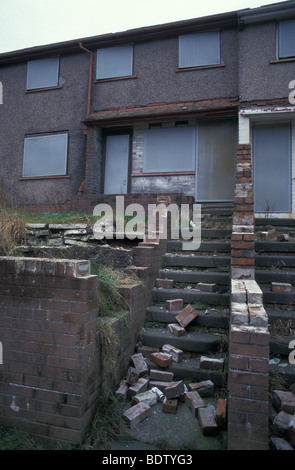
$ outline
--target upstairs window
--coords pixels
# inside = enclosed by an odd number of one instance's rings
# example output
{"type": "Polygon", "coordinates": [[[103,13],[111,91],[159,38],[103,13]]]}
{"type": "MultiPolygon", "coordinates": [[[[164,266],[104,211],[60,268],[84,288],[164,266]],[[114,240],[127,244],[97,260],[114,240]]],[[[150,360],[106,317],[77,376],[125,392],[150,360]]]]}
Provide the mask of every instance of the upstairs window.
{"type": "Polygon", "coordinates": [[[111,47],[107,48],[97,49],[97,56],[96,79],[107,79],[112,78],[132,76],[133,72],[133,45],[125,45],[123,46],[111,47]]]}
{"type": "Polygon", "coordinates": [[[278,27],[278,58],[281,59],[286,58],[295,57],[295,18],[290,20],[280,21],[278,27]]]}
{"type": "Polygon", "coordinates": [[[25,138],[23,168],[23,177],[59,176],[66,175],[67,171],[68,133],[58,133],[56,134],[51,134],[35,136],[30,136],[25,138]]]}
{"type": "Polygon", "coordinates": [[[213,32],[206,32],[184,35],[179,36],[179,68],[185,68],[220,64],[220,33],[217,31],[213,32]]]}
{"type": "Polygon", "coordinates": [[[59,57],[51,58],[37,60],[33,60],[28,62],[27,75],[27,90],[31,90],[38,89],[54,87],[58,86],[59,78],[59,57]]]}

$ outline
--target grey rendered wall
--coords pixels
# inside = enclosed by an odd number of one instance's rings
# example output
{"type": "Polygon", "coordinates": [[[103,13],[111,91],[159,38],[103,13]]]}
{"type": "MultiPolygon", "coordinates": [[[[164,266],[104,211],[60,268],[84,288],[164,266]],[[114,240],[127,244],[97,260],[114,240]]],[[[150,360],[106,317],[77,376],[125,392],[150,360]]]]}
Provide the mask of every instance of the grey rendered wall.
{"type": "Polygon", "coordinates": [[[237,31],[234,27],[221,31],[221,61],[225,63],[225,67],[215,68],[206,68],[197,70],[177,72],[178,66],[178,37],[177,37],[134,44],[134,74],[138,78],[100,82],[95,83],[93,91],[93,111],[129,106],[142,106],[152,103],[170,103],[186,101],[194,101],[237,96],[237,68],[238,64],[237,51],[237,31]]]}
{"type": "Polygon", "coordinates": [[[242,101],[261,100],[269,100],[275,98],[287,98],[290,92],[288,86],[290,81],[294,79],[294,62],[269,63],[276,59],[276,23],[272,21],[270,22],[251,25],[246,25],[239,35],[239,93],[242,101]]]}
{"type": "Polygon", "coordinates": [[[84,162],[85,140],[81,120],[86,114],[88,83],[89,57],[84,51],[79,54],[60,56],[60,83],[63,88],[30,93],[26,93],[26,84],[27,62],[0,68],[0,79],[3,85],[3,103],[0,107],[0,135],[1,139],[0,154],[0,185],[5,191],[6,198],[10,203],[31,204],[41,204],[45,205],[49,202],[55,204],[64,203],[76,193],[84,177],[84,162]],[[22,175],[24,140],[25,135],[53,132],[58,131],[69,131],[68,168],[68,174],[71,178],[18,180],[22,175]]]}

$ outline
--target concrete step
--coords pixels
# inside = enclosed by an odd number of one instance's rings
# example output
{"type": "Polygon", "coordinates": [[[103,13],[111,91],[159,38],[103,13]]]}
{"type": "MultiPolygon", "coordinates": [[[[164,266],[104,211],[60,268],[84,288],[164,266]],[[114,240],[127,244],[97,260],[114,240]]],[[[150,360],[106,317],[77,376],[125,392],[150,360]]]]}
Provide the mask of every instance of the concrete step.
{"type": "Polygon", "coordinates": [[[259,285],[260,284],[265,284],[269,283],[274,282],[288,283],[295,284],[295,270],[291,271],[287,271],[289,270],[284,271],[273,269],[266,270],[260,269],[256,269],[255,272],[255,278],[259,285]]]}
{"type": "Polygon", "coordinates": [[[171,333],[165,328],[152,328],[144,327],[139,334],[139,340],[143,345],[161,348],[166,344],[172,345],[185,352],[205,354],[209,354],[217,351],[220,346],[222,338],[220,334],[206,333],[198,334],[192,333],[188,333],[184,336],[176,336],[171,333]]]}
{"type": "Polygon", "coordinates": [[[293,291],[289,293],[276,292],[272,292],[269,286],[264,286],[260,284],[260,287],[263,293],[263,302],[265,306],[269,304],[284,305],[288,305],[293,307],[294,309],[295,305],[295,290],[293,287],[293,291]]]}
{"type": "MultiPolygon", "coordinates": [[[[220,252],[218,253],[230,253],[231,249],[231,241],[202,241],[200,247],[196,250],[192,250],[193,253],[196,254],[205,252],[209,254],[220,252]]],[[[181,252],[185,255],[189,250],[183,251],[183,245],[181,240],[170,240],[167,244],[167,248],[168,252],[181,252]]]]}
{"type": "Polygon", "coordinates": [[[182,255],[168,253],[163,256],[163,267],[169,267],[174,266],[183,267],[206,268],[217,268],[223,266],[230,266],[230,256],[199,256],[187,254],[180,254],[182,255]]]}
{"type": "Polygon", "coordinates": [[[286,357],[287,359],[291,351],[291,349],[289,349],[289,345],[290,341],[294,340],[294,336],[277,336],[279,335],[273,336],[271,334],[270,339],[270,352],[271,354],[280,355],[286,357]]]}
{"type": "Polygon", "coordinates": [[[169,289],[161,288],[153,288],[153,300],[157,302],[163,302],[167,300],[176,299],[183,299],[184,304],[192,304],[200,302],[209,306],[223,306],[228,307],[230,300],[230,293],[228,289],[225,293],[212,292],[208,292],[200,291],[196,289],[187,289],[175,288],[169,289]]]}
{"type": "Polygon", "coordinates": [[[287,269],[291,269],[295,268],[295,256],[273,255],[257,254],[255,257],[255,266],[256,268],[260,268],[267,267],[277,269],[275,268],[287,269]]]}
{"type": "Polygon", "coordinates": [[[225,240],[231,237],[231,229],[229,228],[203,228],[202,226],[201,232],[201,236],[202,240],[207,239],[221,239],[225,240]]]}
{"type": "Polygon", "coordinates": [[[291,310],[281,309],[277,307],[276,308],[272,308],[265,306],[269,321],[269,325],[273,325],[277,322],[283,322],[288,324],[290,328],[295,328],[295,306],[291,307],[293,309],[291,310]]]}
{"type": "MultiPolygon", "coordinates": [[[[198,382],[208,380],[212,381],[216,387],[221,388],[226,385],[227,375],[227,371],[220,371],[200,368],[200,360],[197,358],[189,358],[184,360],[180,363],[173,362],[171,366],[164,369],[174,374],[174,380],[179,380],[188,379],[192,382],[198,382]]],[[[159,370],[163,370],[147,358],[146,361],[148,367],[154,369],[159,370]]]]}
{"type": "Polygon", "coordinates": [[[208,283],[214,283],[218,285],[229,285],[230,281],[230,272],[209,272],[188,270],[166,269],[161,269],[158,273],[158,277],[164,279],[171,279],[176,282],[193,283],[197,283],[201,282],[208,283]]]}
{"type": "Polygon", "coordinates": [[[295,243],[293,242],[288,241],[284,242],[276,241],[256,241],[255,244],[255,249],[257,254],[266,254],[268,253],[272,255],[273,254],[277,253],[288,254],[292,256],[295,256],[295,243]]]}
{"type": "MultiPolygon", "coordinates": [[[[212,309],[201,310],[197,309],[199,316],[190,324],[193,325],[207,327],[220,328],[228,330],[229,324],[229,309],[218,309],[210,308],[212,309]]],[[[181,311],[169,311],[163,307],[157,306],[149,306],[146,311],[146,322],[173,323],[177,323],[176,317],[181,311]]]]}

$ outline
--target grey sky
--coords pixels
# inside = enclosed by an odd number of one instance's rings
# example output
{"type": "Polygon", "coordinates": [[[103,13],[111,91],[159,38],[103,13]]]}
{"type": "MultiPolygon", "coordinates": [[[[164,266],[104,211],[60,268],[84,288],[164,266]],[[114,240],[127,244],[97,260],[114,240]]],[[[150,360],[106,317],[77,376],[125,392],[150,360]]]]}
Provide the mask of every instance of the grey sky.
{"type": "Polygon", "coordinates": [[[248,8],[254,8],[263,5],[277,3],[277,1],[265,0],[214,0],[208,1],[188,0],[88,0],[84,1],[70,0],[0,0],[0,53],[30,47],[74,39],[82,38],[147,26],[199,17],[248,8]]]}

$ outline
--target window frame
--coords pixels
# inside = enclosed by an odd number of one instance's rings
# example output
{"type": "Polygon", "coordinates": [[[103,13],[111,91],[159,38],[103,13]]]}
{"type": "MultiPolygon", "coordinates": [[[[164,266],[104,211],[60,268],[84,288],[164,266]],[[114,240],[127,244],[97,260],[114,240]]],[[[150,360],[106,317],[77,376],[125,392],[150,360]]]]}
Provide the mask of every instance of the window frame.
{"type": "MultiPolygon", "coordinates": [[[[69,131],[61,131],[59,132],[46,133],[40,134],[26,135],[24,139],[23,161],[22,170],[22,179],[47,178],[51,178],[66,177],[68,173],[68,164],[69,142],[69,131]],[[30,172],[26,167],[30,164],[32,167],[32,162],[27,160],[29,159],[33,160],[34,156],[28,152],[30,152],[29,146],[29,142],[38,139],[54,137],[58,136],[62,136],[66,139],[60,143],[65,147],[60,151],[63,152],[63,172],[51,172],[47,171],[34,173],[30,172]]],[[[47,156],[43,157],[47,159],[47,156]]],[[[45,153],[43,149],[43,154],[45,153]]]]}
{"type": "Polygon", "coordinates": [[[277,24],[277,39],[276,43],[277,51],[277,60],[282,60],[295,59],[295,42],[294,45],[294,51],[291,53],[294,55],[281,55],[281,51],[282,41],[281,35],[282,25],[288,22],[294,22],[294,27],[295,25],[295,18],[290,18],[292,19],[278,21],[277,24]]]}
{"type": "MultiPolygon", "coordinates": [[[[119,79],[133,77],[134,57],[134,44],[123,44],[123,45],[108,47],[98,48],[96,52],[96,81],[109,80],[119,79]],[[107,54],[111,51],[118,51],[124,49],[128,50],[129,48],[129,52],[128,61],[129,61],[128,66],[129,71],[126,75],[125,71],[121,73],[120,72],[116,73],[107,71],[105,72],[100,70],[100,67],[104,68],[107,64],[100,65],[102,60],[105,58],[99,56],[104,53],[107,54]]],[[[127,58],[127,51],[126,56],[127,58]]]]}
{"type": "Polygon", "coordinates": [[[182,70],[205,67],[211,67],[218,66],[222,65],[221,60],[221,30],[215,30],[211,31],[204,31],[188,34],[178,35],[178,70],[182,70]],[[185,65],[182,63],[184,59],[182,56],[182,51],[184,44],[185,38],[209,35],[213,34],[217,35],[216,36],[218,41],[217,48],[217,53],[218,57],[216,62],[206,62],[202,61],[200,62],[194,61],[194,63],[187,64],[185,65]]]}
{"type": "Polygon", "coordinates": [[[28,92],[37,90],[35,91],[46,89],[59,88],[60,62],[60,57],[58,56],[53,56],[55,57],[50,57],[46,58],[29,60],[27,63],[27,72],[26,89],[28,92]],[[55,78],[54,76],[54,81],[50,84],[47,83],[42,85],[36,86],[30,85],[30,81],[33,79],[30,80],[30,71],[32,74],[31,66],[34,62],[36,64],[37,62],[41,64],[48,60],[56,61],[56,70],[54,70],[55,78]]]}

